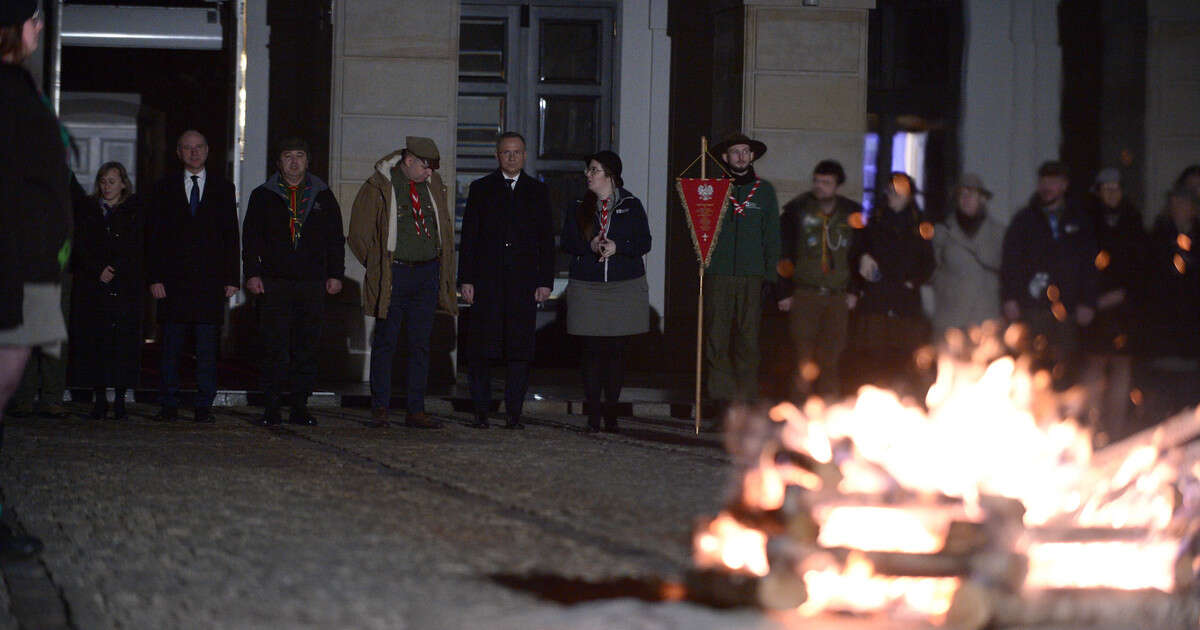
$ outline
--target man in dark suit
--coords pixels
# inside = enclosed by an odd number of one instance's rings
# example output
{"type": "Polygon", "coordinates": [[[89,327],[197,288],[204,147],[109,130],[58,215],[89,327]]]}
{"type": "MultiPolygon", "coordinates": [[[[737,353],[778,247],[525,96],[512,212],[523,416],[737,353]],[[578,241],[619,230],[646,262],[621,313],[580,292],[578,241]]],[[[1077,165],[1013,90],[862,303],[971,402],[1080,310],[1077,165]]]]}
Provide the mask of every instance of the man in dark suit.
{"type": "Polygon", "coordinates": [[[154,186],[149,214],[147,275],[151,293],[157,301],[157,315],[162,324],[161,409],[155,420],[172,421],[177,418],[179,378],[178,364],[186,334],[194,330],[197,360],[196,375],[198,391],[195,401],[195,422],[212,422],[211,406],[216,392],[216,364],[219,328],[223,320],[225,302],[236,293],[239,282],[238,225],[234,185],[205,169],[209,148],[203,135],[192,129],[181,134],[177,144],[177,154],[184,166],[183,170],[170,173],[154,186]]]}
{"type": "Polygon", "coordinates": [[[505,402],[508,418],[506,428],[521,429],[522,406],[526,394],[530,362],[533,358],[537,304],[549,298],[555,271],[555,246],[547,186],[523,171],[525,160],[525,141],[519,133],[505,132],[497,141],[498,170],[471,183],[463,221],[458,281],[463,299],[472,306],[467,327],[467,359],[470,366],[471,387],[476,413],[475,428],[488,428],[487,413],[490,407],[490,362],[500,359],[507,363],[505,402]]]}

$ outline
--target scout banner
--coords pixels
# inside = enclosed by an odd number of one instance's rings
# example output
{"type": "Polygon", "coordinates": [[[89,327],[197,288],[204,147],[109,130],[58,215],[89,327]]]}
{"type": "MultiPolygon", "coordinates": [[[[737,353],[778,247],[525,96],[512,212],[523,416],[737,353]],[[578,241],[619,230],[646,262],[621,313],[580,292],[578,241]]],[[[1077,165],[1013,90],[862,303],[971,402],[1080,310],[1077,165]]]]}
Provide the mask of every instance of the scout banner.
{"type": "Polygon", "coordinates": [[[676,178],[676,187],[682,203],[700,264],[704,267],[708,266],[718,237],[721,223],[727,207],[732,180],[724,178],[719,179],[707,178],[676,178]]]}
{"type": "Polygon", "coordinates": [[[697,306],[696,372],[694,418],[696,434],[700,432],[701,416],[701,393],[704,272],[708,266],[719,235],[719,231],[728,203],[732,180],[727,178],[707,179],[707,160],[711,159],[724,171],[720,164],[708,151],[707,137],[701,137],[701,149],[699,157],[679,174],[684,175],[698,160],[702,174],[699,179],[676,177],[676,188],[683,206],[699,262],[699,282],[697,306]]]}

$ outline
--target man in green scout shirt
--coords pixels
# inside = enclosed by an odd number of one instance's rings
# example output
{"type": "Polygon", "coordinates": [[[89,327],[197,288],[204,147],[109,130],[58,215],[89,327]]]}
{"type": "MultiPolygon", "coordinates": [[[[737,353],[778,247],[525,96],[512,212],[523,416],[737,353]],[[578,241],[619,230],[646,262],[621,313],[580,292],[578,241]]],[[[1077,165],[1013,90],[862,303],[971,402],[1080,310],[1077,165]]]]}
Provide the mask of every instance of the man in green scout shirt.
{"type": "Polygon", "coordinates": [[[425,414],[424,399],[428,375],[431,334],[436,310],[456,315],[453,208],[447,195],[447,189],[436,172],[440,155],[432,139],[408,136],[405,147],[378,160],[375,171],[361,187],[353,205],[347,241],[353,254],[364,266],[363,305],[365,314],[377,318],[373,333],[370,373],[373,427],[387,427],[391,392],[392,364],[402,325],[407,329],[407,384],[405,425],[421,428],[434,428],[440,425],[425,414]]]}
{"type": "Polygon", "coordinates": [[[840,392],[839,359],[846,345],[849,310],[855,306],[857,297],[846,292],[851,273],[848,257],[852,242],[862,224],[862,209],[859,204],[836,193],[845,180],[844,168],[835,160],[824,160],[815,167],[812,177],[812,189],[785,204],[781,219],[784,273],[779,286],[779,309],[790,313],[790,327],[793,340],[798,346],[799,377],[796,381],[795,393],[802,397],[812,393],[837,396],[840,392]]]}
{"type": "Polygon", "coordinates": [[[739,133],[728,137],[713,148],[730,169],[733,176],[730,200],[705,277],[704,310],[705,338],[703,347],[708,396],[718,409],[733,400],[749,400],[758,396],[759,344],[762,287],[764,282],[775,283],[780,249],[779,213],[774,186],[756,176],[752,163],[766,152],[766,144],[739,133]]]}

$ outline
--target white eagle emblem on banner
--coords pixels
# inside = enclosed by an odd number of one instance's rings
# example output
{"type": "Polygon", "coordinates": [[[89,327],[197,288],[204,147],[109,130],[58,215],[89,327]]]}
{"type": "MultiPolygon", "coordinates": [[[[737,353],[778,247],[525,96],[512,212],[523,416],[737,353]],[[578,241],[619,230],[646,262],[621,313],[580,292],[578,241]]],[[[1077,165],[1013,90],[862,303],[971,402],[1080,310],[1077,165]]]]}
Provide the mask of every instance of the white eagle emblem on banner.
{"type": "Polygon", "coordinates": [[[713,185],[705,184],[698,186],[697,191],[698,195],[701,200],[707,201],[711,200],[713,196],[714,190],[713,185]]]}

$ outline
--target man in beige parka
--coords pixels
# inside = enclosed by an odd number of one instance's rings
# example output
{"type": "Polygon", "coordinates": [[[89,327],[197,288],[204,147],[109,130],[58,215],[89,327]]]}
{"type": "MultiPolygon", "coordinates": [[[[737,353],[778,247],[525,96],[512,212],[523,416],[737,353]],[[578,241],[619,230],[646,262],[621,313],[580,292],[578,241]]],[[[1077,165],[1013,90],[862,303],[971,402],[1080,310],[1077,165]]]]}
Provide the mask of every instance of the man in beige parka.
{"type": "Polygon", "coordinates": [[[425,414],[424,399],[428,377],[430,344],[435,311],[456,314],[453,206],[437,170],[440,158],[436,144],[429,138],[408,136],[405,148],[392,152],[375,163],[375,171],[360,188],[352,208],[347,241],[354,256],[366,267],[363,292],[364,314],[376,318],[371,347],[370,381],[372,396],[372,427],[386,427],[391,394],[392,364],[402,325],[407,331],[407,381],[405,425],[431,429],[440,425],[425,414]]]}

